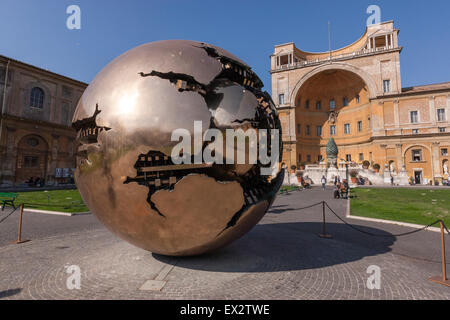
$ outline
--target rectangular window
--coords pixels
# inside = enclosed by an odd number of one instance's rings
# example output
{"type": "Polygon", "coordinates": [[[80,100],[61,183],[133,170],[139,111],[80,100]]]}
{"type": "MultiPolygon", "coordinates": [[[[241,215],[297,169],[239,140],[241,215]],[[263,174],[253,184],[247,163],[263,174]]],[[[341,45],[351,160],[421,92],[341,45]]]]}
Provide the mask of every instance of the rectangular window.
{"type": "Polygon", "coordinates": [[[309,100],[306,100],[305,105],[305,109],[309,109],[309,100]]]}
{"type": "Polygon", "coordinates": [[[416,123],[420,122],[418,120],[418,111],[411,111],[410,114],[410,122],[412,123],[416,123]]]}
{"type": "Polygon", "coordinates": [[[38,157],[36,156],[24,156],[24,161],[23,166],[29,168],[34,168],[38,167],[38,157]]]}
{"type": "Polygon", "coordinates": [[[302,158],[301,154],[298,154],[298,160],[301,164],[302,158]]]}
{"type": "Polygon", "coordinates": [[[446,132],[446,128],[444,127],[440,127],[439,130],[440,133],[445,133],[446,132]]]}
{"type": "Polygon", "coordinates": [[[308,125],[306,125],[305,131],[306,135],[310,135],[310,126],[308,125]]]}
{"type": "Polygon", "coordinates": [[[444,156],[448,156],[448,149],[447,148],[443,148],[442,150],[441,148],[441,155],[444,156]]]}
{"type": "Polygon", "coordinates": [[[307,162],[311,162],[311,155],[307,155],[307,162]]]}
{"type": "Polygon", "coordinates": [[[357,125],[358,129],[358,132],[362,132],[363,126],[363,122],[362,121],[358,121],[357,125]]]}
{"type": "Polygon", "coordinates": [[[316,126],[316,135],[320,137],[322,134],[322,126],[316,126]]]}
{"type": "Polygon", "coordinates": [[[364,160],[364,154],[363,153],[359,153],[359,160],[362,161],[364,160]]]}
{"type": "Polygon", "coordinates": [[[301,124],[297,124],[297,133],[300,134],[301,134],[301,124]]]}
{"type": "Polygon", "coordinates": [[[438,122],[439,121],[445,121],[445,109],[437,109],[438,122]]]}
{"type": "Polygon", "coordinates": [[[344,124],[344,134],[350,134],[350,124],[344,124]]]}
{"type": "Polygon", "coordinates": [[[330,128],[330,136],[332,136],[336,134],[336,127],[335,125],[331,125],[330,128]]]}
{"type": "Polygon", "coordinates": [[[351,154],[346,154],[346,161],[351,162],[351,154]]]}
{"type": "Polygon", "coordinates": [[[316,110],[320,110],[321,108],[321,101],[317,101],[316,104],[316,110]]]}
{"type": "Polygon", "coordinates": [[[423,161],[422,160],[422,150],[418,149],[416,150],[412,150],[412,161],[417,162],[423,161]]]}
{"type": "Polygon", "coordinates": [[[383,80],[383,89],[384,93],[389,93],[390,91],[390,80],[383,80]]]}
{"type": "Polygon", "coordinates": [[[283,105],[284,103],[284,94],[279,94],[279,105],[283,105]]]}
{"type": "Polygon", "coordinates": [[[356,98],[356,103],[359,104],[360,102],[360,96],[357,94],[355,98],[356,98]]]}
{"type": "Polygon", "coordinates": [[[348,106],[348,99],[349,98],[345,97],[343,99],[343,106],[348,106]]]}
{"type": "Polygon", "coordinates": [[[412,129],[412,134],[418,134],[419,133],[419,129],[412,129]]]}
{"type": "Polygon", "coordinates": [[[322,162],[323,158],[322,155],[318,155],[318,162],[322,162]]]}
{"type": "Polygon", "coordinates": [[[332,100],[330,100],[329,108],[332,110],[334,110],[336,106],[335,101],[333,98],[332,100]]]}

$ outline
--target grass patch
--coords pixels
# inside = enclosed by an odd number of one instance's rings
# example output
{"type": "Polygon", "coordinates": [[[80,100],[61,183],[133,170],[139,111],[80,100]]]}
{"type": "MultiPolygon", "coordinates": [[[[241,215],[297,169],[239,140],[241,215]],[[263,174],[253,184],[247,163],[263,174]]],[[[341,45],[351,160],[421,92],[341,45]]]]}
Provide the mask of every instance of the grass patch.
{"type": "Polygon", "coordinates": [[[351,191],[352,196],[351,201],[351,215],[411,223],[423,225],[427,225],[438,219],[443,220],[446,225],[450,227],[450,190],[440,190],[434,189],[430,190],[420,189],[398,188],[356,188],[351,191]]]}
{"type": "Polygon", "coordinates": [[[14,204],[25,203],[25,208],[29,208],[36,209],[53,211],[68,212],[72,213],[89,211],[89,210],[84,203],[78,190],[74,189],[75,190],[63,190],[41,191],[19,192],[14,204]]]}

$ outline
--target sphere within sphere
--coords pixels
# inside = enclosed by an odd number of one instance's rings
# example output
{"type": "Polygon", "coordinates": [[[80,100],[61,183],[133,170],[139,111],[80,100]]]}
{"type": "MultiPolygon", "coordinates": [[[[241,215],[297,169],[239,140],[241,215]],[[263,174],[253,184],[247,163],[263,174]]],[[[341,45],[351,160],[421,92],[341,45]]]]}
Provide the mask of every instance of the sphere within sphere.
{"type": "MultiPolygon", "coordinates": [[[[261,168],[268,166],[260,162],[239,164],[175,164],[171,156],[172,149],[178,142],[170,139],[175,129],[186,129],[194,138],[194,122],[201,125],[202,133],[209,129],[217,129],[224,132],[228,129],[278,130],[281,138],[281,127],[275,107],[269,95],[261,90],[263,84],[249,66],[232,54],[218,47],[200,42],[180,40],[170,40],[144,44],[123,54],[111,62],[98,74],[85,91],[78,104],[73,119],[73,126],[77,132],[77,164],[75,180],[86,205],[109,230],[130,243],[155,253],[178,256],[202,254],[224,246],[248,232],[261,219],[272,203],[283,179],[278,163],[272,165],[272,176],[260,175],[261,168]]],[[[271,154],[281,155],[281,142],[267,145],[271,154]]],[[[218,156],[225,159],[226,153],[219,152],[218,156]]],[[[207,145],[203,143],[202,152],[207,145]]]]}

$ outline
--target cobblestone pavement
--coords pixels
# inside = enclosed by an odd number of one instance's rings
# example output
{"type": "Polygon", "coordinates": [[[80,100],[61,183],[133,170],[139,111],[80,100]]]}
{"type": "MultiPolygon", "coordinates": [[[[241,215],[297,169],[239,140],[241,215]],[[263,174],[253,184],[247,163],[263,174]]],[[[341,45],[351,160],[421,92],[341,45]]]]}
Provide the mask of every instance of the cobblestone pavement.
{"type": "MultiPolygon", "coordinates": [[[[331,191],[315,188],[279,196],[268,214],[250,233],[222,250],[205,256],[176,258],[157,255],[137,248],[119,239],[103,228],[86,228],[75,233],[66,233],[34,240],[20,245],[0,245],[0,298],[7,299],[446,299],[450,298],[450,289],[426,280],[430,277],[441,273],[439,233],[425,231],[404,237],[372,237],[356,232],[340,222],[328,212],[327,217],[327,232],[333,235],[333,239],[323,239],[316,236],[321,230],[322,206],[318,206],[303,210],[298,209],[325,199],[340,216],[344,217],[347,201],[331,199],[331,191]],[[372,265],[381,267],[381,288],[372,290],[367,288],[367,268],[372,265]],[[68,268],[72,264],[81,268],[81,289],[67,290],[68,268]],[[153,279],[167,281],[161,291],[144,291],[139,289],[145,282],[153,279]]],[[[349,220],[367,231],[387,235],[412,230],[406,227],[349,220]]],[[[72,217],[65,217],[70,224],[72,217]]]]}

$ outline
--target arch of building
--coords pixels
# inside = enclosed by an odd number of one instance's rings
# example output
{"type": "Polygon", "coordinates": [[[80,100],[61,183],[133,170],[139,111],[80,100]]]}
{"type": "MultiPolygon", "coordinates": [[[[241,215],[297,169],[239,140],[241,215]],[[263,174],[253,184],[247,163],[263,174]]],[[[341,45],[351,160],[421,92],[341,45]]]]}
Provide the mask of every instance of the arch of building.
{"type": "Polygon", "coordinates": [[[359,162],[366,160],[370,162],[369,154],[371,131],[371,89],[365,80],[358,74],[348,68],[334,68],[329,65],[325,68],[319,68],[300,80],[290,105],[295,106],[296,156],[298,164],[307,163],[317,163],[326,158],[325,153],[326,145],[330,137],[334,138],[339,148],[339,158],[344,159],[348,157],[352,160],[359,162]],[[331,100],[336,105],[332,109],[331,100]],[[331,130],[335,130],[334,135],[331,130]]]}
{"type": "Polygon", "coordinates": [[[297,83],[292,91],[290,98],[290,102],[293,107],[295,104],[295,99],[298,93],[301,88],[309,79],[322,72],[329,70],[343,70],[351,72],[358,76],[365,82],[369,89],[370,97],[372,99],[376,98],[378,92],[377,87],[375,83],[369,75],[364,71],[350,64],[346,63],[337,63],[333,63],[325,64],[313,69],[301,77],[297,83]]]}

